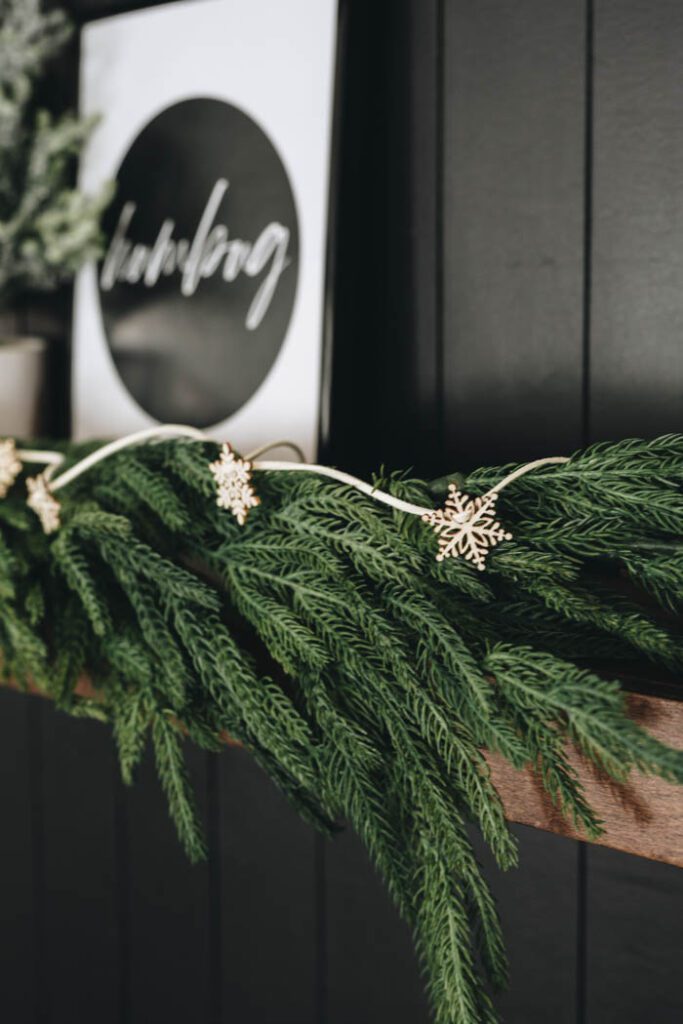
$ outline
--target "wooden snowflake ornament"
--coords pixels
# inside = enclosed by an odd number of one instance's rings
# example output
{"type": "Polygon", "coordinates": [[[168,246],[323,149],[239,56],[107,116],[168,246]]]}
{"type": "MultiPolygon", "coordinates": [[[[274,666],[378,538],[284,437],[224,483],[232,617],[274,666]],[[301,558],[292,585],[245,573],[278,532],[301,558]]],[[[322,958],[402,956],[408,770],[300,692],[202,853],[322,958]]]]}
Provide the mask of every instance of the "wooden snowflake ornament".
{"type": "Polygon", "coordinates": [[[444,507],[423,516],[423,520],[431,525],[437,534],[439,543],[438,562],[450,557],[461,557],[473,563],[480,571],[484,571],[487,553],[502,541],[512,539],[512,534],[504,530],[495,518],[495,508],[498,497],[496,492],[471,499],[465,494],[460,493],[455,484],[450,484],[448,497],[444,507]]]}
{"type": "Polygon", "coordinates": [[[57,531],[60,527],[60,515],[61,505],[51,492],[49,484],[43,473],[34,478],[29,478],[26,482],[29,495],[27,502],[28,506],[33,510],[40,520],[44,533],[48,535],[57,531]]]}
{"type": "Polygon", "coordinates": [[[22,464],[18,457],[15,442],[11,439],[0,439],[0,499],[5,497],[22,470],[22,464]]]}
{"type": "Polygon", "coordinates": [[[240,525],[244,525],[250,510],[261,503],[252,485],[252,463],[237,456],[229,443],[222,445],[220,458],[209,467],[215,479],[218,491],[217,496],[217,506],[232,512],[240,525]]]}

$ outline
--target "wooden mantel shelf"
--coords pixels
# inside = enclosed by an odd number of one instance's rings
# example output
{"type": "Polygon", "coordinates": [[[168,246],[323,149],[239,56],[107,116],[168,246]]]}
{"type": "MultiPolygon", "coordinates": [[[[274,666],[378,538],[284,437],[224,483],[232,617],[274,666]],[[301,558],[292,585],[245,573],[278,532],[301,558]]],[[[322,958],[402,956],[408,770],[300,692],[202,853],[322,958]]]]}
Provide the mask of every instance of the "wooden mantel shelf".
{"type": "MultiPolygon", "coordinates": [[[[576,751],[570,750],[570,758],[583,784],[589,801],[604,823],[605,831],[598,843],[618,850],[683,867],[683,788],[633,771],[626,784],[618,785],[585,761],[576,751]]],[[[502,798],[507,818],[511,821],[576,839],[586,838],[574,830],[560,815],[530,769],[515,770],[499,755],[487,754],[494,782],[502,798]]],[[[639,694],[629,694],[628,700],[631,717],[659,739],[671,746],[683,749],[683,702],[639,694]]],[[[83,696],[94,697],[98,696],[88,679],[84,679],[76,689],[83,696]]]]}
{"type": "MultiPolygon", "coordinates": [[[[683,787],[668,783],[663,780],[633,772],[626,784],[618,785],[572,751],[570,758],[584,786],[588,800],[604,822],[605,832],[598,842],[603,845],[651,859],[683,867],[683,787]]],[[[508,820],[574,838],[584,838],[570,827],[558,813],[539,782],[530,770],[516,771],[498,755],[488,754],[487,758],[491,766],[493,779],[502,797],[508,820]]],[[[631,717],[659,739],[673,747],[683,749],[683,702],[642,695],[630,694],[628,700],[631,717]]]]}

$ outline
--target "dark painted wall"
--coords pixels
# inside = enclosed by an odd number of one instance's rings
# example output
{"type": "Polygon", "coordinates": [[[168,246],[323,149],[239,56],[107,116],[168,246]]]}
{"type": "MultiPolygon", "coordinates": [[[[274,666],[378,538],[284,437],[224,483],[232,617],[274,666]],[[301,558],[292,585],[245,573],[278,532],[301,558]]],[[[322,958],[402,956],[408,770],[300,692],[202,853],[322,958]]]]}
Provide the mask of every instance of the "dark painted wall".
{"type": "MultiPolygon", "coordinates": [[[[560,454],[588,440],[683,429],[683,7],[667,0],[349,0],[342,132],[331,458],[352,469],[413,465],[426,474],[473,463],[560,454]]],[[[0,695],[0,977],[4,1018],[13,1024],[186,1024],[419,1024],[428,1018],[410,942],[353,835],[324,844],[296,819],[242,751],[191,758],[210,841],[209,865],[190,869],[179,852],[149,765],[131,793],[118,782],[109,733],[95,724],[70,721],[37,701],[6,693],[0,695]]],[[[507,877],[489,870],[501,904],[512,963],[512,985],[499,1002],[509,1024],[677,1024],[683,1017],[683,995],[677,978],[683,953],[683,872],[520,828],[522,867],[507,877]]],[[[132,4],[71,0],[76,17],[90,17],[132,4]]],[[[74,84],[67,66],[63,89],[74,84]]]]}

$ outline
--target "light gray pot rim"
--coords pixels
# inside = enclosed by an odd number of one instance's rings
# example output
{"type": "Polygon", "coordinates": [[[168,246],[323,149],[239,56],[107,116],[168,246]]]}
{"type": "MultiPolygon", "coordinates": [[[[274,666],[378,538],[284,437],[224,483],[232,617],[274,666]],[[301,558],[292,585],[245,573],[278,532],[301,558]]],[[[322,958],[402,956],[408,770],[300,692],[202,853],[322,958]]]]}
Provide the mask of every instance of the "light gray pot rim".
{"type": "Polygon", "coordinates": [[[20,349],[31,354],[37,354],[45,350],[46,346],[46,342],[44,338],[30,335],[25,336],[17,335],[12,335],[4,336],[0,335],[0,354],[4,351],[11,352],[15,352],[20,349]]]}

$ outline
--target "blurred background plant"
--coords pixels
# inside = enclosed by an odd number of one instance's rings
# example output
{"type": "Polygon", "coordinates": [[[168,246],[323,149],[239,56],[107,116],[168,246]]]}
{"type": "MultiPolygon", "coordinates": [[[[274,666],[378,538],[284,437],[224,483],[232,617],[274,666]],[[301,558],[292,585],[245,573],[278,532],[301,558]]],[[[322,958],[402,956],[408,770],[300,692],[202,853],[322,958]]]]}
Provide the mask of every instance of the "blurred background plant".
{"type": "Polygon", "coordinates": [[[114,188],[110,185],[94,196],[86,196],[75,185],[77,158],[93,126],[93,120],[83,120],[68,111],[55,113],[43,108],[37,92],[49,61],[65,46],[72,28],[62,11],[44,11],[41,0],[0,0],[0,308],[5,307],[19,295],[52,289],[71,278],[85,261],[100,255],[102,244],[100,220],[114,188]]]}

